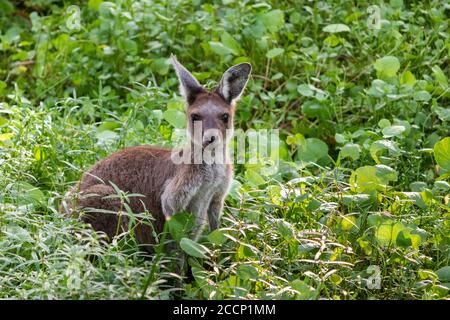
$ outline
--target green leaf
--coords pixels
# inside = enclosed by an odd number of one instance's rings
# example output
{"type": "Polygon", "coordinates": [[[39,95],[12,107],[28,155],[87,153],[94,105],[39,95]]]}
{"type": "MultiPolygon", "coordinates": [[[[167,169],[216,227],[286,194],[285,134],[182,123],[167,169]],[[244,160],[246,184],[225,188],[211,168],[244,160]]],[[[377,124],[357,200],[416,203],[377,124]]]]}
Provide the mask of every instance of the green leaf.
{"type": "Polygon", "coordinates": [[[8,120],[3,117],[0,116],[0,127],[1,127],[7,124],[8,122],[8,120]]]}
{"type": "Polygon", "coordinates": [[[328,147],[326,143],[319,139],[315,138],[308,138],[305,142],[305,148],[299,148],[297,151],[296,159],[303,164],[316,163],[321,159],[327,157],[328,153],[328,147]]]}
{"type": "Polygon", "coordinates": [[[237,269],[236,274],[240,279],[245,280],[257,280],[258,278],[258,271],[254,266],[250,265],[241,264],[237,269]]]}
{"type": "Polygon", "coordinates": [[[313,86],[306,84],[302,84],[297,87],[297,91],[302,95],[306,97],[310,97],[314,96],[315,93],[313,89],[313,86]]]}
{"type": "Polygon", "coordinates": [[[284,53],[284,49],[282,48],[274,48],[270,50],[266,53],[266,57],[270,59],[274,59],[273,58],[284,53]]]}
{"type": "Polygon", "coordinates": [[[341,38],[336,36],[336,35],[333,34],[324,39],[324,43],[325,43],[331,47],[335,47],[336,46],[340,43],[341,43],[341,38]]]}
{"type": "Polygon", "coordinates": [[[180,241],[183,237],[188,237],[195,226],[195,219],[193,215],[188,213],[177,213],[166,222],[168,225],[169,231],[171,235],[176,241],[180,241]]]}
{"type": "Polygon", "coordinates": [[[393,221],[391,220],[386,220],[388,221],[384,221],[381,225],[379,225],[375,232],[375,235],[376,239],[381,245],[386,246],[392,244],[393,232],[393,221]]]}
{"type": "Polygon", "coordinates": [[[0,16],[3,15],[8,15],[14,12],[14,6],[10,1],[6,0],[0,0],[0,16]]]}
{"type": "Polygon", "coordinates": [[[297,279],[293,281],[290,284],[291,287],[298,292],[296,295],[296,299],[301,300],[306,300],[313,299],[316,297],[317,293],[315,289],[301,280],[297,279]]]}
{"type": "Polygon", "coordinates": [[[323,31],[326,32],[331,33],[348,32],[350,31],[350,29],[347,25],[343,24],[330,24],[323,28],[323,31]]]}
{"type": "Polygon", "coordinates": [[[268,29],[271,31],[276,31],[281,28],[284,24],[284,14],[282,10],[277,9],[268,12],[261,15],[258,20],[268,29]]]}
{"type": "Polygon", "coordinates": [[[384,57],[379,59],[375,61],[374,67],[377,71],[377,75],[381,78],[386,77],[391,77],[395,76],[400,67],[400,65],[399,61],[396,57],[392,56],[386,56],[384,57]]]}
{"type": "Polygon", "coordinates": [[[381,119],[378,123],[378,126],[383,129],[389,126],[391,126],[391,122],[387,119],[383,119],[385,118],[381,119]]]}
{"type": "Polygon", "coordinates": [[[450,171],[450,137],[446,137],[435,144],[434,149],[434,156],[436,161],[440,167],[448,171],[450,171]]]}
{"type": "Polygon", "coordinates": [[[88,7],[93,10],[98,11],[100,7],[101,3],[102,5],[103,0],[89,0],[88,3],[88,7]]]}
{"type": "Polygon", "coordinates": [[[2,133],[4,134],[0,134],[0,142],[7,141],[11,139],[14,135],[14,133],[2,133]]]}
{"type": "Polygon", "coordinates": [[[414,100],[418,101],[422,101],[425,102],[430,100],[431,98],[431,94],[424,90],[422,90],[414,92],[413,96],[414,100]]]}
{"type": "Polygon", "coordinates": [[[444,108],[437,106],[433,106],[432,109],[433,112],[437,114],[437,115],[441,121],[450,121],[450,108],[444,108]]]}
{"type": "Polygon", "coordinates": [[[352,143],[348,143],[342,147],[340,154],[342,158],[350,157],[352,160],[356,160],[359,159],[360,155],[360,146],[356,144],[352,143]]]}
{"type": "Polygon", "coordinates": [[[277,231],[282,235],[284,239],[291,239],[293,236],[293,229],[292,225],[288,222],[282,219],[277,219],[276,224],[277,231]]]}
{"type": "Polygon", "coordinates": [[[245,173],[245,177],[247,181],[256,186],[258,186],[266,183],[266,180],[256,171],[252,169],[247,169],[245,173]]]}
{"type": "Polygon", "coordinates": [[[7,83],[3,81],[0,81],[0,96],[1,98],[4,94],[5,90],[7,86],[7,83]]]}
{"type": "Polygon", "coordinates": [[[152,70],[161,75],[165,75],[168,74],[170,67],[170,60],[165,58],[161,58],[154,60],[151,64],[151,66],[152,70]]]}
{"type": "Polygon", "coordinates": [[[231,50],[233,50],[232,51],[234,55],[238,55],[243,52],[243,50],[241,46],[239,44],[229,33],[225,32],[223,32],[221,37],[221,41],[223,45],[231,50]]]}
{"type": "Polygon", "coordinates": [[[445,88],[448,87],[448,80],[441,68],[437,65],[436,65],[432,67],[433,74],[436,80],[441,86],[445,88]]]}
{"type": "Polygon", "coordinates": [[[211,50],[217,54],[224,56],[229,54],[236,55],[235,51],[232,49],[227,47],[223,44],[220,42],[210,41],[209,44],[211,50]]]}
{"type": "Polygon", "coordinates": [[[10,239],[12,240],[13,239],[21,243],[25,242],[32,243],[34,242],[34,240],[30,233],[25,229],[19,226],[15,225],[7,225],[4,231],[3,231],[6,236],[10,239]]]}
{"type": "Polygon", "coordinates": [[[349,183],[352,191],[361,193],[377,191],[384,191],[390,181],[397,181],[397,172],[391,168],[387,166],[383,165],[377,165],[375,166],[364,166],[357,169],[351,175],[349,183]]]}
{"type": "Polygon", "coordinates": [[[318,101],[314,99],[315,100],[309,100],[304,102],[302,105],[301,109],[303,114],[309,118],[314,118],[316,117],[322,119],[330,119],[332,116],[332,111],[331,111],[329,106],[318,101]]]}
{"type": "Polygon", "coordinates": [[[331,274],[329,278],[332,283],[336,285],[339,285],[343,280],[343,278],[337,274],[335,273],[333,274],[331,274]]]}
{"type": "Polygon", "coordinates": [[[121,124],[117,122],[116,122],[107,121],[102,123],[96,128],[96,132],[99,133],[106,131],[113,131],[116,129],[121,127],[121,124]]]}
{"type": "Polygon", "coordinates": [[[375,162],[378,164],[381,162],[379,158],[378,157],[379,152],[384,150],[388,150],[390,155],[395,156],[396,156],[400,155],[401,151],[398,147],[397,144],[392,141],[386,140],[378,140],[374,142],[373,142],[370,147],[370,153],[375,162]]]}
{"type": "Polygon", "coordinates": [[[402,75],[400,81],[401,84],[404,84],[412,86],[415,84],[416,80],[413,74],[409,71],[404,71],[402,75]]]}
{"type": "Polygon", "coordinates": [[[221,230],[213,230],[207,237],[208,241],[209,241],[214,244],[219,245],[221,245],[225,243],[228,239],[225,235],[225,232],[221,230]]]}
{"type": "Polygon", "coordinates": [[[404,133],[406,129],[404,126],[400,125],[393,125],[391,126],[390,126],[383,128],[382,133],[383,133],[383,137],[387,138],[397,136],[399,136],[403,134],[403,131],[404,133]]]}
{"type": "Polygon", "coordinates": [[[450,266],[445,266],[436,271],[436,273],[438,277],[441,282],[450,282],[450,266]]]}
{"type": "Polygon", "coordinates": [[[182,238],[180,242],[180,246],[183,251],[189,255],[194,257],[207,259],[207,254],[211,253],[207,250],[209,249],[204,246],[187,238],[182,238]]]}
{"type": "Polygon", "coordinates": [[[16,182],[12,190],[13,194],[18,200],[19,204],[28,204],[32,203],[36,204],[40,203],[44,203],[45,199],[44,193],[38,188],[24,181],[19,181],[21,182],[16,182]]]}
{"type": "Polygon", "coordinates": [[[163,118],[173,126],[173,127],[178,128],[184,128],[186,123],[186,117],[185,113],[175,109],[167,109],[163,114],[163,118]]]}

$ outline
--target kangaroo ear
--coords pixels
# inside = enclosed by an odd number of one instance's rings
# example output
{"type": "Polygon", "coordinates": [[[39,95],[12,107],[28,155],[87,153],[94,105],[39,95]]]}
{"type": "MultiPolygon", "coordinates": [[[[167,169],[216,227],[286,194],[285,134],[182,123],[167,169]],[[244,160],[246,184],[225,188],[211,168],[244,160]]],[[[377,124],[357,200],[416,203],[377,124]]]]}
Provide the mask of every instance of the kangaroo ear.
{"type": "Polygon", "coordinates": [[[182,65],[177,60],[175,55],[171,55],[172,63],[174,67],[178,77],[180,84],[180,92],[187,100],[188,104],[192,104],[194,102],[197,95],[202,92],[206,92],[206,91],[189,71],[182,65]]]}
{"type": "Polygon", "coordinates": [[[249,63],[241,63],[230,68],[224,73],[220,82],[218,86],[215,91],[229,104],[238,100],[242,93],[248,81],[250,73],[252,68],[249,63]]]}

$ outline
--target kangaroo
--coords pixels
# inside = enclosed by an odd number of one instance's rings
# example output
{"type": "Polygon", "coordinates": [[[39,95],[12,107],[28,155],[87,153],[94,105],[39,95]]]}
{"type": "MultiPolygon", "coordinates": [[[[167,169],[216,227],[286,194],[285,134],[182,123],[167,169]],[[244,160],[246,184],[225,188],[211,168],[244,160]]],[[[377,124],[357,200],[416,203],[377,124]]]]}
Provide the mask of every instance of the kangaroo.
{"type": "Polygon", "coordinates": [[[228,192],[232,178],[232,165],[225,161],[218,163],[204,159],[197,162],[195,150],[202,152],[213,149],[212,158],[223,152],[226,161],[229,138],[226,132],[233,129],[233,119],[237,102],[246,87],[251,71],[251,64],[242,63],[229,68],[224,74],[216,89],[210,92],[206,90],[184,66],[172,55],[172,62],[180,83],[180,91],[186,101],[188,142],[185,147],[178,149],[166,149],[154,146],[140,146],[125,148],[99,161],[88,171],[84,173],[80,182],[70,193],[62,205],[62,209],[67,214],[77,216],[98,231],[104,231],[110,240],[120,232],[128,230],[130,219],[125,215],[120,215],[123,206],[112,184],[116,185],[120,190],[132,194],[139,194],[144,197],[130,197],[129,206],[134,213],[141,213],[147,211],[152,215],[153,227],[138,221],[134,230],[136,238],[144,248],[152,251],[151,245],[155,243],[155,234],[161,233],[165,222],[178,212],[187,212],[195,216],[195,231],[191,237],[196,240],[209,222],[210,231],[218,228],[225,198],[228,192]],[[177,157],[182,157],[183,161],[174,161],[177,157]],[[85,210],[83,216],[78,213],[85,210]]]}

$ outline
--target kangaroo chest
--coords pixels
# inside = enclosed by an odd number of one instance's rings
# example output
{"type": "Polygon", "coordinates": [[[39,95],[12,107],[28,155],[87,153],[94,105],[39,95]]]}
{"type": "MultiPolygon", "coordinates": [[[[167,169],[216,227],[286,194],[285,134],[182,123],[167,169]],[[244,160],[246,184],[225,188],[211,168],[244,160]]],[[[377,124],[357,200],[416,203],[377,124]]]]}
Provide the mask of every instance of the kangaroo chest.
{"type": "Polygon", "coordinates": [[[199,183],[198,187],[193,190],[193,193],[187,206],[188,211],[193,212],[201,213],[206,212],[213,198],[214,197],[218,197],[223,198],[227,192],[229,187],[231,178],[230,177],[227,170],[227,167],[223,165],[213,165],[215,166],[206,167],[202,173],[203,177],[199,183]]]}

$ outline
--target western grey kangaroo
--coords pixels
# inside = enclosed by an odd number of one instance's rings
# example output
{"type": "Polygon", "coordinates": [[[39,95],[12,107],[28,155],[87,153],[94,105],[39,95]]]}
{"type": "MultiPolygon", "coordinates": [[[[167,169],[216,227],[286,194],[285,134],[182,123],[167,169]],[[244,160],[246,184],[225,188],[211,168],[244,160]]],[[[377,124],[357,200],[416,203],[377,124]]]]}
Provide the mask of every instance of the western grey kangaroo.
{"type": "Polygon", "coordinates": [[[132,194],[140,194],[144,197],[131,197],[129,205],[134,214],[147,211],[153,216],[153,228],[138,221],[134,230],[136,238],[143,246],[155,244],[154,232],[161,233],[165,222],[178,212],[187,212],[195,215],[196,229],[192,238],[197,239],[208,220],[211,231],[218,227],[223,207],[223,203],[228,191],[232,177],[232,166],[224,161],[220,163],[201,161],[192,161],[196,156],[192,150],[198,150],[202,153],[213,145],[217,154],[223,151],[226,157],[227,144],[226,131],[233,130],[233,120],[236,104],[246,85],[251,71],[251,64],[242,63],[229,68],[224,74],[217,88],[210,92],[200,85],[193,75],[172,56],[172,62],[179,79],[181,94],[185,97],[187,106],[187,118],[188,144],[183,148],[178,150],[147,146],[130,147],[115,153],[97,162],[82,178],[77,187],[70,191],[68,197],[62,204],[62,210],[71,215],[79,216],[84,221],[92,225],[95,230],[105,232],[110,240],[119,233],[128,230],[129,218],[125,215],[118,214],[123,210],[123,205],[111,183],[123,191],[132,194]],[[185,161],[178,163],[174,159],[174,155],[182,156],[185,161]],[[79,211],[85,211],[83,215],[79,215],[79,211]],[[195,130],[201,126],[201,131],[195,130]]]}

